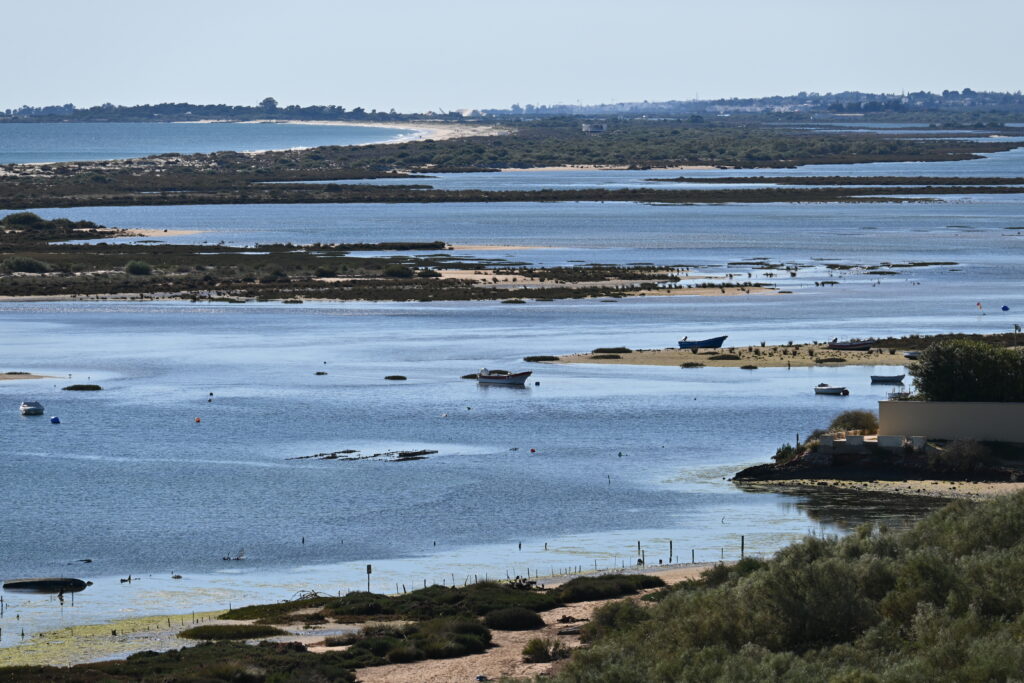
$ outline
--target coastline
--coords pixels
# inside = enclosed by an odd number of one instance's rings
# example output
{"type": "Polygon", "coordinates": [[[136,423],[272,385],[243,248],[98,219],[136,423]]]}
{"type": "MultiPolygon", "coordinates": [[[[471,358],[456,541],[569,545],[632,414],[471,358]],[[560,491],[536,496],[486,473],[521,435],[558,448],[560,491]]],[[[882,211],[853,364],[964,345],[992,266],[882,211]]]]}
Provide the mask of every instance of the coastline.
{"type": "MultiPolygon", "coordinates": [[[[247,121],[237,121],[210,119],[197,121],[181,121],[173,123],[198,123],[203,124],[222,123],[307,125],[379,128],[397,130],[412,130],[412,134],[400,135],[392,139],[378,142],[362,143],[357,146],[380,144],[398,144],[406,142],[428,140],[439,141],[478,136],[504,135],[510,133],[509,129],[490,125],[442,122],[426,122],[426,126],[416,121],[409,125],[399,123],[373,122],[294,120],[262,119],[247,121]]],[[[282,150],[261,150],[256,153],[282,150]]]]}
{"type": "MultiPolygon", "coordinates": [[[[779,367],[893,366],[904,366],[911,362],[900,353],[828,350],[824,344],[796,344],[792,345],[728,347],[701,350],[697,353],[691,350],[673,348],[644,350],[640,349],[620,354],[618,358],[594,358],[592,352],[584,352],[559,356],[558,363],[592,363],[624,365],[675,366],[696,362],[705,367],[733,367],[754,366],[758,368],[779,367]],[[816,362],[830,358],[839,358],[841,362],[816,362]]],[[[704,290],[669,290],[673,293],[703,293],[704,290]]],[[[709,295],[722,295],[718,289],[707,288],[709,295]]],[[[769,290],[763,293],[781,293],[774,290],[769,290]]]]}
{"type": "Polygon", "coordinates": [[[883,480],[872,480],[866,481],[823,478],[798,478],[789,480],[745,481],[741,482],[745,488],[764,488],[769,490],[781,488],[814,489],[833,489],[866,493],[882,493],[905,496],[974,500],[983,500],[1013,494],[1024,490],[1024,482],[981,482],[923,479],[883,480]]]}

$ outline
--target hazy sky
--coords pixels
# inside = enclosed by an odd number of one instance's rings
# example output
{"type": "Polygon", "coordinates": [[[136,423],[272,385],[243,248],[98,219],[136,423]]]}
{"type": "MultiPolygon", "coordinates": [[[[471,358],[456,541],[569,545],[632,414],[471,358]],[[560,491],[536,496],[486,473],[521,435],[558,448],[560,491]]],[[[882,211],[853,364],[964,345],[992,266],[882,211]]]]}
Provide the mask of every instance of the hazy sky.
{"type": "Polygon", "coordinates": [[[414,111],[536,103],[584,103],[749,96],[851,90],[880,91],[963,89],[1015,90],[1022,89],[1024,3],[1019,0],[851,0],[521,0],[499,3],[486,0],[378,1],[319,0],[0,0],[0,23],[4,26],[0,64],[0,108],[73,102],[78,106],[167,102],[253,104],[270,95],[283,104],[333,104],[414,111]]]}

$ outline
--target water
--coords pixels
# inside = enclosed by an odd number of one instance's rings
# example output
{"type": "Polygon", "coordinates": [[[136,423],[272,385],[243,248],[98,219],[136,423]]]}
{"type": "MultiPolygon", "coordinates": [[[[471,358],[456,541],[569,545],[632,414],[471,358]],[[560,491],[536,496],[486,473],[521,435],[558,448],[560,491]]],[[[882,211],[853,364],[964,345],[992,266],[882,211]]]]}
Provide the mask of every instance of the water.
{"type": "Polygon", "coordinates": [[[265,124],[234,123],[0,123],[0,164],[15,163],[39,163],[134,158],[165,153],[207,153],[224,150],[253,151],[334,145],[347,145],[377,143],[412,136],[413,130],[352,125],[265,124]]]}
{"type": "MultiPolygon", "coordinates": [[[[296,205],[82,208],[39,211],[122,227],[204,230],[200,235],[168,236],[168,241],[227,243],[425,240],[547,248],[445,252],[449,256],[511,259],[550,264],[580,262],[695,264],[704,272],[741,272],[752,268],[728,263],[758,257],[801,264],[799,275],[779,283],[793,294],[761,297],[650,297],[610,301],[409,303],[228,304],[67,302],[0,302],[4,370],[33,370],[55,379],[0,382],[0,498],[6,505],[0,535],[0,578],[69,574],[96,581],[63,610],[50,598],[5,593],[4,635],[141,614],[224,608],[226,604],[278,600],[310,588],[333,592],[365,586],[365,565],[372,562],[374,589],[565,568],[632,564],[640,540],[650,561],[667,558],[667,543],[703,562],[737,557],[741,534],[749,552],[767,554],[809,532],[841,533],[862,521],[908,522],[935,502],[817,492],[749,492],[725,480],[740,468],[766,460],[777,446],[826,423],[841,409],[872,409],[888,388],[870,386],[869,375],[895,371],[872,367],[738,369],[523,364],[521,357],[623,345],[641,349],[673,346],[677,338],[729,334],[729,344],[748,345],[851,336],[1009,330],[1024,306],[1020,277],[1019,198],[965,196],[928,203],[672,206],[614,204],[296,205]],[[365,453],[424,448],[439,452],[414,462],[288,460],[349,447],[365,453]],[[539,385],[484,388],[458,377],[482,367],[531,368],[539,385]],[[877,264],[883,261],[956,261],[957,266],[902,267],[897,277],[827,269],[827,262],[877,264]],[[63,424],[17,415],[17,402],[39,399],[63,424]],[[850,397],[815,396],[810,389],[819,382],[848,385],[850,397]],[[76,394],[59,388],[74,382],[98,382],[104,391],[76,394]],[[840,280],[837,287],[814,287],[824,277],[840,280]],[[244,562],[220,559],[245,548],[244,562]],[[406,382],[386,382],[389,374],[407,375],[406,382]]],[[[1024,158],[1015,150],[964,165],[978,175],[1021,175],[1024,158]]],[[[636,175],[597,177],[588,182],[635,182],[636,175]]],[[[940,175],[934,163],[916,172],[940,175]]],[[[863,166],[836,170],[872,173],[863,166]]]]}

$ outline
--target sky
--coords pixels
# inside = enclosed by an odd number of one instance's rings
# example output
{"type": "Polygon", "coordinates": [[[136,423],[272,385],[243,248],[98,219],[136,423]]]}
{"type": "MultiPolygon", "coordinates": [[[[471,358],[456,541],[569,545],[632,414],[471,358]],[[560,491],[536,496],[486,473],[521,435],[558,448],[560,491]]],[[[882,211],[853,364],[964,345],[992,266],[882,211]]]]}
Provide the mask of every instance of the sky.
{"type": "Polygon", "coordinates": [[[854,90],[877,92],[957,89],[1022,90],[1024,3],[1019,0],[882,0],[587,0],[520,0],[500,3],[483,0],[360,0],[32,0],[0,0],[0,25],[5,26],[0,72],[0,109],[70,103],[81,106],[170,102],[253,104],[270,95],[283,104],[328,104],[405,112],[526,105],[703,99],[854,90]]]}

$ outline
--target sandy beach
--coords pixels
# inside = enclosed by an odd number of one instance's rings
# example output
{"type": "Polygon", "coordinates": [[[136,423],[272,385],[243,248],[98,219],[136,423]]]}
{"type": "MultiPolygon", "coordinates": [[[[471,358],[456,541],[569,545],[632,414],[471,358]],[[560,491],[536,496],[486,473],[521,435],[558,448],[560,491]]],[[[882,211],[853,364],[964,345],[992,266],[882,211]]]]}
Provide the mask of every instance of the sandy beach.
{"type": "Polygon", "coordinates": [[[53,376],[39,375],[26,372],[4,372],[0,374],[0,381],[15,380],[44,379],[54,378],[53,376]]]}
{"type": "Polygon", "coordinates": [[[204,231],[198,230],[180,230],[158,229],[125,229],[120,237],[157,237],[178,236],[199,234],[204,231]]]}
{"type": "Polygon", "coordinates": [[[417,140],[433,140],[437,141],[469,137],[501,135],[508,134],[511,130],[497,126],[481,124],[457,123],[438,121],[414,121],[405,123],[341,121],[289,120],[265,119],[247,121],[211,120],[185,121],[177,123],[236,123],[259,124],[278,124],[362,127],[381,128],[399,130],[413,130],[412,134],[399,136],[392,140],[363,144],[389,144],[402,143],[417,140]]]}
{"type": "Polygon", "coordinates": [[[1024,489],[1024,482],[981,482],[918,480],[899,480],[889,481],[881,480],[867,481],[824,479],[796,479],[758,482],[744,482],[744,487],[784,488],[791,487],[809,487],[838,489],[864,492],[933,497],[937,498],[978,500],[1016,493],[1024,489]]]}
{"type": "MultiPolygon", "coordinates": [[[[869,352],[828,350],[825,344],[797,344],[791,346],[751,346],[714,349],[703,349],[696,353],[691,350],[673,348],[646,350],[635,350],[631,353],[623,353],[618,359],[594,359],[592,353],[579,353],[560,356],[558,362],[567,363],[594,363],[632,365],[677,366],[686,363],[698,363],[708,367],[730,367],[755,366],[759,368],[772,367],[801,367],[847,365],[866,365],[903,366],[910,363],[899,351],[892,353],[886,349],[876,349],[869,352]],[[825,359],[842,359],[841,361],[819,362],[825,359]]],[[[720,290],[711,290],[711,294],[717,294],[720,290]]]]}

